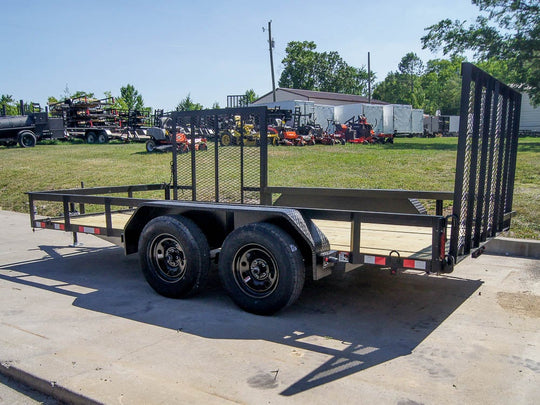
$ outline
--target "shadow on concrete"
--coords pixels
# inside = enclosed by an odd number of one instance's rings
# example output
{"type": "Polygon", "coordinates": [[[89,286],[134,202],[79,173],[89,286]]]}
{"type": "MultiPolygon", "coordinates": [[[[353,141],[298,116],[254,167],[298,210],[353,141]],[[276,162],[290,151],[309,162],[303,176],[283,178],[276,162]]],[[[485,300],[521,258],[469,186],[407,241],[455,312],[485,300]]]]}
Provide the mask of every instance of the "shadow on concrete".
{"type": "Polygon", "coordinates": [[[184,300],[169,299],[160,296],[151,289],[140,272],[137,255],[124,256],[122,249],[116,247],[106,248],[81,247],[70,249],[52,246],[39,246],[50,258],[0,266],[2,279],[76,297],[73,305],[83,308],[212,339],[254,339],[268,341],[329,356],[328,360],[281,392],[285,396],[290,396],[362,371],[395,358],[408,355],[457,308],[480,287],[481,281],[403,273],[395,276],[379,269],[368,268],[306,284],[298,303],[272,317],[263,317],[243,312],[232,303],[220,286],[217,274],[211,280],[207,289],[196,297],[184,300]]]}

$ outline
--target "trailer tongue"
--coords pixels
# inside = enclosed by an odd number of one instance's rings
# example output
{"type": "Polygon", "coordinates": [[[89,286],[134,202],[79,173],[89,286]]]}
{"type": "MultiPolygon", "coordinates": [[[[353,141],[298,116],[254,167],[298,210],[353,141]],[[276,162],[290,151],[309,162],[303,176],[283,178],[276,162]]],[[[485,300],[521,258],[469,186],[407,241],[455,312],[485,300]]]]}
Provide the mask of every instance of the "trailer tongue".
{"type": "Polygon", "coordinates": [[[192,138],[203,129],[218,132],[220,122],[239,115],[244,122],[253,122],[262,140],[253,146],[246,146],[241,137],[238,148],[221,147],[217,136],[208,145],[208,152],[178,154],[173,136],[171,183],[160,184],[37,192],[29,192],[31,227],[91,233],[124,246],[126,254],[138,253],[143,273],[151,286],[160,294],[173,297],[184,297],[194,294],[204,286],[212,260],[217,260],[223,285],[235,303],[247,311],[259,314],[271,314],[291,304],[298,298],[306,278],[317,280],[337,271],[347,271],[366,263],[392,270],[411,269],[435,273],[451,272],[459,261],[470,255],[476,256],[482,252],[485,244],[510,226],[521,98],[520,94],[470,64],[462,64],[461,122],[456,165],[455,191],[451,192],[437,191],[374,190],[273,187],[268,185],[267,124],[269,111],[264,107],[234,108],[171,113],[172,129],[188,128],[192,138]],[[38,218],[35,213],[36,201],[55,201],[61,204],[64,216],[56,218],[38,218]],[[435,200],[435,215],[427,215],[418,204],[417,199],[435,200]],[[154,192],[164,192],[164,200],[133,198],[133,193],[154,192]],[[444,200],[453,201],[452,216],[443,216],[444,200]],[[89,204],[103,207],[99,212],[85,213],[89,204]]]}

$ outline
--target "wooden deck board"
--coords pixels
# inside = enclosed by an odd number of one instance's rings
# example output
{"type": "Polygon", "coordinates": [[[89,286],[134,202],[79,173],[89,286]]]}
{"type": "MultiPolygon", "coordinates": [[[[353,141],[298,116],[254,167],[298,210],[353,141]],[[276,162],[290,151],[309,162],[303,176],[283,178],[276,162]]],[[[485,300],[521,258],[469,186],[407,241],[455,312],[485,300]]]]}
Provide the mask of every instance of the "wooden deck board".
{"type": "MultiPolygon", "coordinates": [[[[365,253],[379,255],[388,255],[390,251],[395,250],[399,252],[402,257],[427,258],[431,258],[431,252],[432,232],[432,228],[394,225],[370,224],[363,224],[361,228],[360,241],[360,252],[365,253]]],[[[350,240],[351,236],[351,223],[340,221],[314,220],[315,223],[327,237],[333,250],[352,251],[350,240]]]]}
{"type": "MultiPolygon", "coordinates": [[[[106,219],[105,214],[101,213],[101,214],[90,215],[86,216],[78,216],[70,217],[70,222],[75,225],[85,226],[90,227],[95,227],[106,228],[106,219]]],[[[123,230],[128,221],[131,217],[133,213],[127,212],[120,213],[111,213],[112,225],[113,229],[118,229],[123,230]]]]}
{"type": "MultiPolygon", "coordinates": [[[[360,251],[364,253],[378,255],[388,255],[390,251],[395,250],[399,252],[402,257],[407,257],[427,259],[431,258],[431,228],[393,225],[369,224],[363,224],[361,228],[360,251]]],[[[342,251],[351,251],[350,237],[351,233],[351,223],[342,221],[314,220],[315,223],[327,237],[332,249],[342,251]]],[[[105,213],[91,215],[70,217],[71,224],[83,226],[106,228],[105,213]]],[[[131,216],[131,211],[111,214],[113,228],[123,230],[131,216]]],[[[53,222],[63,223],[63,220],[53,222]]]]}

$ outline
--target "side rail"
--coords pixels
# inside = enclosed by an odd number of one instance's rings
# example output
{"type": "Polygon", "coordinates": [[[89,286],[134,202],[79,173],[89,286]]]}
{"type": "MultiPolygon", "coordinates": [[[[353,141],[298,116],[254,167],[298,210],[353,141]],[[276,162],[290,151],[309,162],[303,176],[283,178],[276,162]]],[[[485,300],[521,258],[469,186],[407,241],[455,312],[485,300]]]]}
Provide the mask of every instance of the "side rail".
{"type": "Polygon", "coordinates": [[[445,249],[447,235],[446,231],[447,221],[445,217],[436,215],[406,214],[380,212],[358,211],[343,211],[323,209],[313,209],[305,208],[299,210],[308,218],[315,219],[347,222],[351,224],[350,245],[350,251],[344,252],[338,252],[338,261],[353,264],[370,264],[385,267],[390,267],[394,273],[399,268],[414,269],[428,272],[449,272],[453,271],[453,266],[446,261],[445,249]],[[377,254],[362,251],[361,244],[363,230],[362,226],[369,224],[417,227],[431,229],[431,240],[424,246],[429,250],[424,258],[408,256],[399,251],[399,247],[389,244],[385,255],[383,249],[377,254]]]}
{"type": "Polygon", "coordinates": [[[133,198],[134,192],[141,192],[163,190],[165,199],[169,200],[171,196],[169,184],[144,184],[142,185],[132,185],[105,187],[70,189],[33,192],[28,192],[31,228],[39,228],[54,229],[69,232],[91,233],[105,236],[120,237],[124,229],[115,229],[113,226],[112,213],[122,211],[130,211],[153,199],[133,198]],[[62,211],[57,217],[48,217],[37,219],[38,212],[37,207],[37,201],[61,203],[62,211]],[[105,221],[103,226],[87,227],[72,223],[72,217],[96,216],[94,215],[104,215],[105,221]],[[102,206],[102,209],[97,212],[87,212],[87,205],[102,206]],[[128,197],[112,196],[106,194],[121,194],[125,193],[128,197]]]}
{"type": "Polygon", "coordinates": [[[500,232],[509,228],[512,214],[512,206],[521,101],[521,94],[469,63],[463,63],[462,68],[462,85],[460,122],[453,208],[452,228],[449,255],[449,259],[456,263],[470,254],[475,256],[481,253],[486,242],[500,232]]]}

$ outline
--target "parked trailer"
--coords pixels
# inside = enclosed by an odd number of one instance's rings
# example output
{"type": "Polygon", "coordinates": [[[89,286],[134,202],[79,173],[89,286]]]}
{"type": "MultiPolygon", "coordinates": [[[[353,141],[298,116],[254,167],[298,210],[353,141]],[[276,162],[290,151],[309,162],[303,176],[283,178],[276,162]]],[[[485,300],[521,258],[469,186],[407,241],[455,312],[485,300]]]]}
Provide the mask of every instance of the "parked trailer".
{"type": "Polygon", "coordinates": [[[62,119],[49,118],[47,112],[41,112],[39,106],[37,112],[30,112],[26,113],[24,110],[24,104],[21,99],[20,108],[21,115],[13,116],[0,115],[0,145],[9,146],[18,144],[22,147],[34,147],[38,141],[46,138],[53,139],[65,138],[65,132],[62,119]]]}
{"type": "Polygon", "coordinates": [[[293,303],[299,296],[306,278],[318,280],[337,271],[347,271],[365,264],[388,268],[393,272],[404,269],[441,273],[451,272],[456,264],[466,257],[479,255],[491,239],[510,227],[521,95],[470,64],[462,65],[463,83],[461,101],[461,116],[454,192],[432,191],[375,190],[272,187],[268,185],[267,129],[268,110],[264,107],[178,112],[171,114],[173,129],[190,122],[192,138],[200,121],[217,130],[220,117],[240,115],[259,124],[262,140],[258,146],[222,148],[216,136],[208,153],[177,154],[173,147],[171,184],[144,185],[36,192],[29,193],[31,227],[93,234],[122,245],[127,255],[138,253],[143,274],[150,285],[160,294],[170,297],[187,297],[202,289],[208,277],[211,261],[217,261],[219,274],[225,289],[235,303],[246,311],[258,314],[271,314],[293,303]],[[63,216],[40,218],[35,212],[39,201],[57,202],[62,208],[63,216]],[[163,190],[164,200],[133,198],[134,192],[163,190]],[[436,214],[422,213],[416,199],[436,200],[436,214]],[[443,203],[446,199],[453,201],[452,215],[443,216],[443,203]],[[85,213],[89,204],[102,206],[98,213],[85,213]],[[127,197],[118,197],[117,193],[127,193],[127,197]]]}
{"type": "Polygon", "coordinates": [[[62,119],[67,133],[70,138],[84,139],[89,144],[106,143],[113,139],[128,141],[144,141],[148,140],[144,126],[150,119],[148,112],[133,110],[118,110],[114,108],[114,97],[108,97],[101,99],[97,99],[86,96],[67,99],[60,102],[49,104],[51,115],[62,119]]]}

